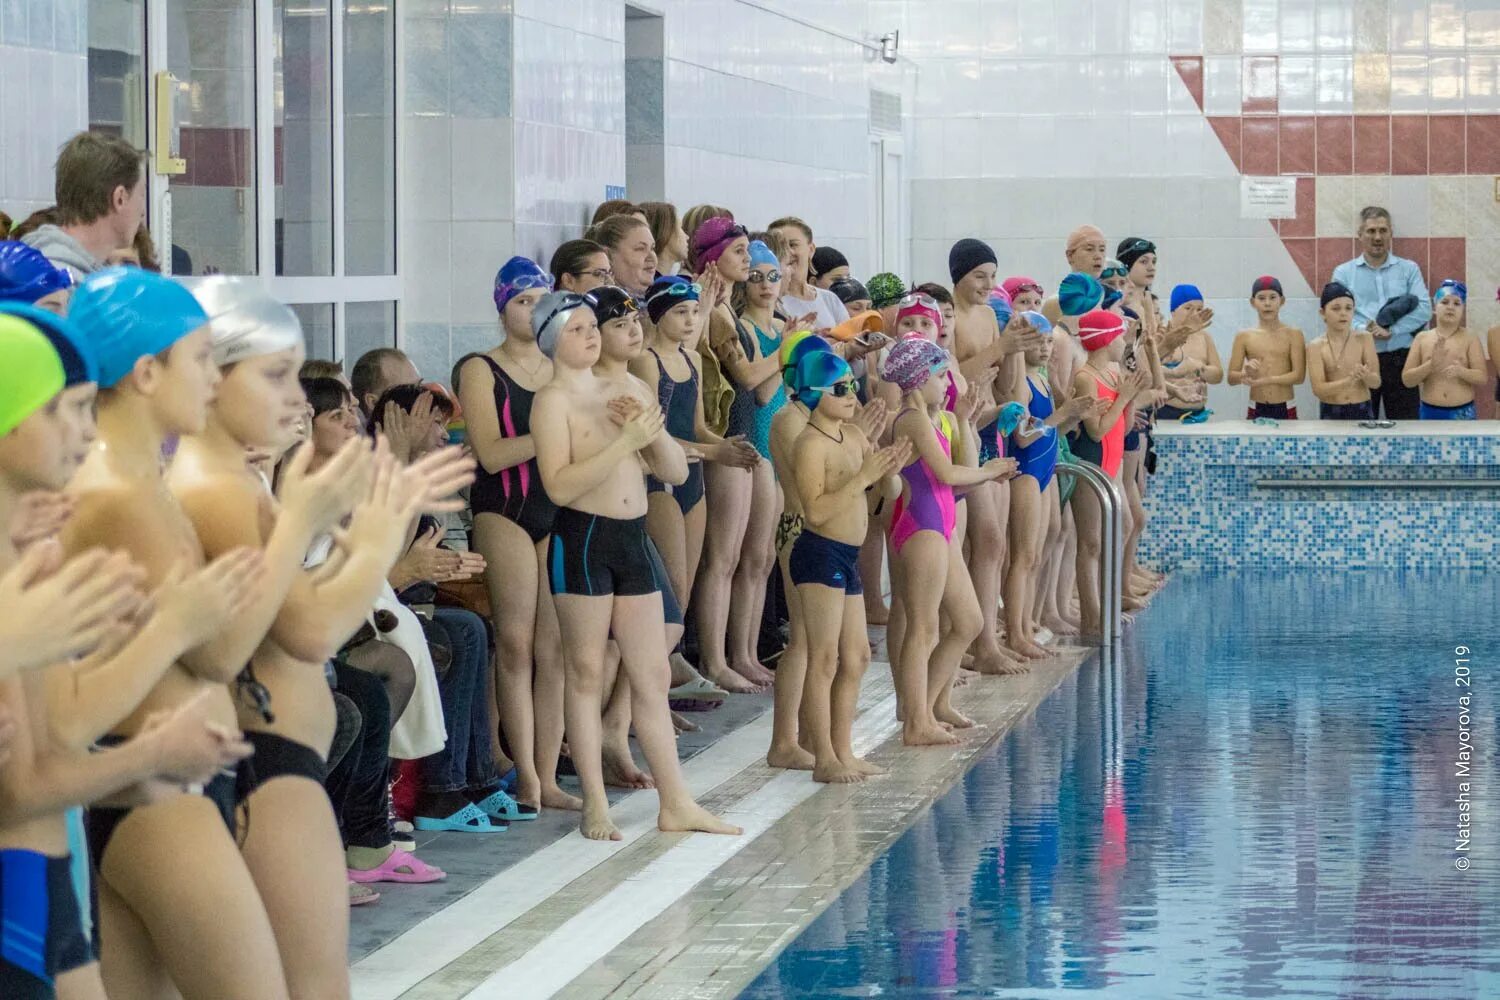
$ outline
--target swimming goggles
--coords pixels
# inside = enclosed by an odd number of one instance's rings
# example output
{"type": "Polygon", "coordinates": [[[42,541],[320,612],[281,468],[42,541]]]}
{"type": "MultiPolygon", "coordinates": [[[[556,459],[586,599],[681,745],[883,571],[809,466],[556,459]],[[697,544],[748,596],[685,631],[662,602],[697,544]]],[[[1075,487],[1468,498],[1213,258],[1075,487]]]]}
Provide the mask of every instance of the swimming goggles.
{"type": "Polygon", "coordinates": [[[768,272],[752,270],[746,279],[747,284],[775,283],[782,280],[782,272],[774,269],[768,272]]]}
{"type": "Polygon", "coordinates": [[[608,304],[602,307],[596,306],[595,311],[596,317],[601,324],[610,321],[626,317],[639,311],[639,307],[635,299],[627,294],[622,298],[617,297],[617,301],[608,304]]]}
{"type": "Polygon", "coordinates": [[[940,311],[939,302],[925,293],[913,291],[903,296],[896,304],[900,310],[919,305],[933,310],[940,311]]]}
{"type": "Polygon", "coordinates": [[[1112,278],[1128,276],[1128,269],[1118,260],[1112,259],[1106,262],[1105,266],[1100,275],[1100,281],[1107,280],[1112,278]]]}
{"type": "Polygon", "coordinates": [[[702,288],[698,282],[677,281],[658,287],[656,291],[647,296],[645,301],[648,306],[652,302],[662,297],[680,298],[690,296],[695,299],[701,298],[702,288]]]}
{"type": "Polygon", "coordinates": [[[553,279],[550,274],[538,272],[540,273],[522,274],[512,281],[504,282],[503,287],[515,292],[539,288],[550,290],[553,288],[553,279]]]}
{"type": "Polygon", "coordinates": [[[593,295],[586,293],[579,293],[567,292],[562,294],[544,318],[541,323],[535,325],[535,329],[539,332],[543,331],[559,316],[584,306],[588,307],[592,310],[597,307],[598,301],[593,295]]]}
{"type": "Polygon", "coordinates": [[[1128,253],[1134,253],[1138,257],[1148,253],[1155,253],[1157,249],[1155,244],[1148,239],[1138,238],[1133,240],[1128,244],[1117,252],[1122,255],[1128,253]]]}
{"type": "Polygon", "coordinates": [[[1450,295],[1457,295],[1461,301],[1466,302],[1467,298],[1467,287],[1464,283],[1455,279],[1446,279],[1439,286],[1434,295],[1435,301],[1450,295]]]}
{"type": "Polygon", "coordinates": [[[817,387],[815,391],[820,392],[826,392],[837,398],[841,398],[857,394],[857,383],[851,379],[845,379],[828,386],[817,387]]]}

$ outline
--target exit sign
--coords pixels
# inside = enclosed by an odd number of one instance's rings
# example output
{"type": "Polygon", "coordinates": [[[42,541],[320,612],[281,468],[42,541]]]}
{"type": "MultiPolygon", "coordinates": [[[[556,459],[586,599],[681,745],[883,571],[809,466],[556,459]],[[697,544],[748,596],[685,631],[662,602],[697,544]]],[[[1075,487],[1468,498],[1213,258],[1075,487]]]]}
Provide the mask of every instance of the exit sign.
{"type": "Polygon", "coordinates": [[[605,200],[625,199],[626,195],[626,189],[624,185],[605,185],[605,200]]]}

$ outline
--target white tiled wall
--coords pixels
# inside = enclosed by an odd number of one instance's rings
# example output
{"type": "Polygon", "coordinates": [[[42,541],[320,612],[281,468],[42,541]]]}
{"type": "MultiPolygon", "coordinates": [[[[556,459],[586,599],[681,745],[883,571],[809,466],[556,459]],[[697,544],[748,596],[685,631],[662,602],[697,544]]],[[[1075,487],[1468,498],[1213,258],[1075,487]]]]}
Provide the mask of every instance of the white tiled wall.
{"type": "Polygon", "coordinates": [[[17,219],[53,203],[53,166],[58,149],[70,136],[87,126],[85,0],[3,0],[0,4],[0,134],[0,207],[17,219]]]}

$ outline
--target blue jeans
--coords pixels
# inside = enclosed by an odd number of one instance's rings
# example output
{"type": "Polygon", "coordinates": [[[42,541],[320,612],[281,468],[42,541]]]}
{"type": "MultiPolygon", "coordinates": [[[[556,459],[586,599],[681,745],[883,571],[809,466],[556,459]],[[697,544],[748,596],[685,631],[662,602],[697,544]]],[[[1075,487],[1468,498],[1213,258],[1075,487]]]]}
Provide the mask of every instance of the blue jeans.
{"type": "Polygon", "coordinates": [[[473,613],[462,608],[438,607],[434,609],[434,622],[445,635],[453,656],[449,669],[438,679],[448,741],[442,750],[422,760],[421,769],[424,790],[431,792],[457,791],[486,788],[498,783],[492,756],[492,737],[489,730],[488,679],[490,664],[488,634],[483,620],[473,613]]]}

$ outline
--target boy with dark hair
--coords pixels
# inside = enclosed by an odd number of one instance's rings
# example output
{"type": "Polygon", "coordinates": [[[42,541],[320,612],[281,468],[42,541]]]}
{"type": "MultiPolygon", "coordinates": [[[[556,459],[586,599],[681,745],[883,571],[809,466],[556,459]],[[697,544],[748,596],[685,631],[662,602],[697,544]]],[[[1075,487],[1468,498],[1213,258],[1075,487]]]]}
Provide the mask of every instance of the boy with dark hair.
{"type": "Polygon", "coordinates": [[[1302,382],[1306,373],[1306,349],[1303,331],[1283,324],[1279,315],[1285,299],[1279,279],[1268,275],[1257,278],[1252,286],[1251,301],[1257,312],[1258,326],[1237,332],[1233,345],[1227,381],[1231,385],[1245,384],[1250,387],[1250,405],[1246,418],[1297,419],[1296,407],[1289,405],[1294,395],[1294,386],[1302,382]]]}
{"type": "Polygon", "coordinates": [[[1325,334],[1311,344],[1307,355],[1310,383],[1320,402],[1320,420],[1373,420],[1372,391],[1380,386],[1379,364],[1372,336],[1366,331],[1355,331],[1352,326],[1355,310],[1353,292],[1337,282],[1330,282],[1323,290],[1319,309],[1325,323],[1325,334]]]}

